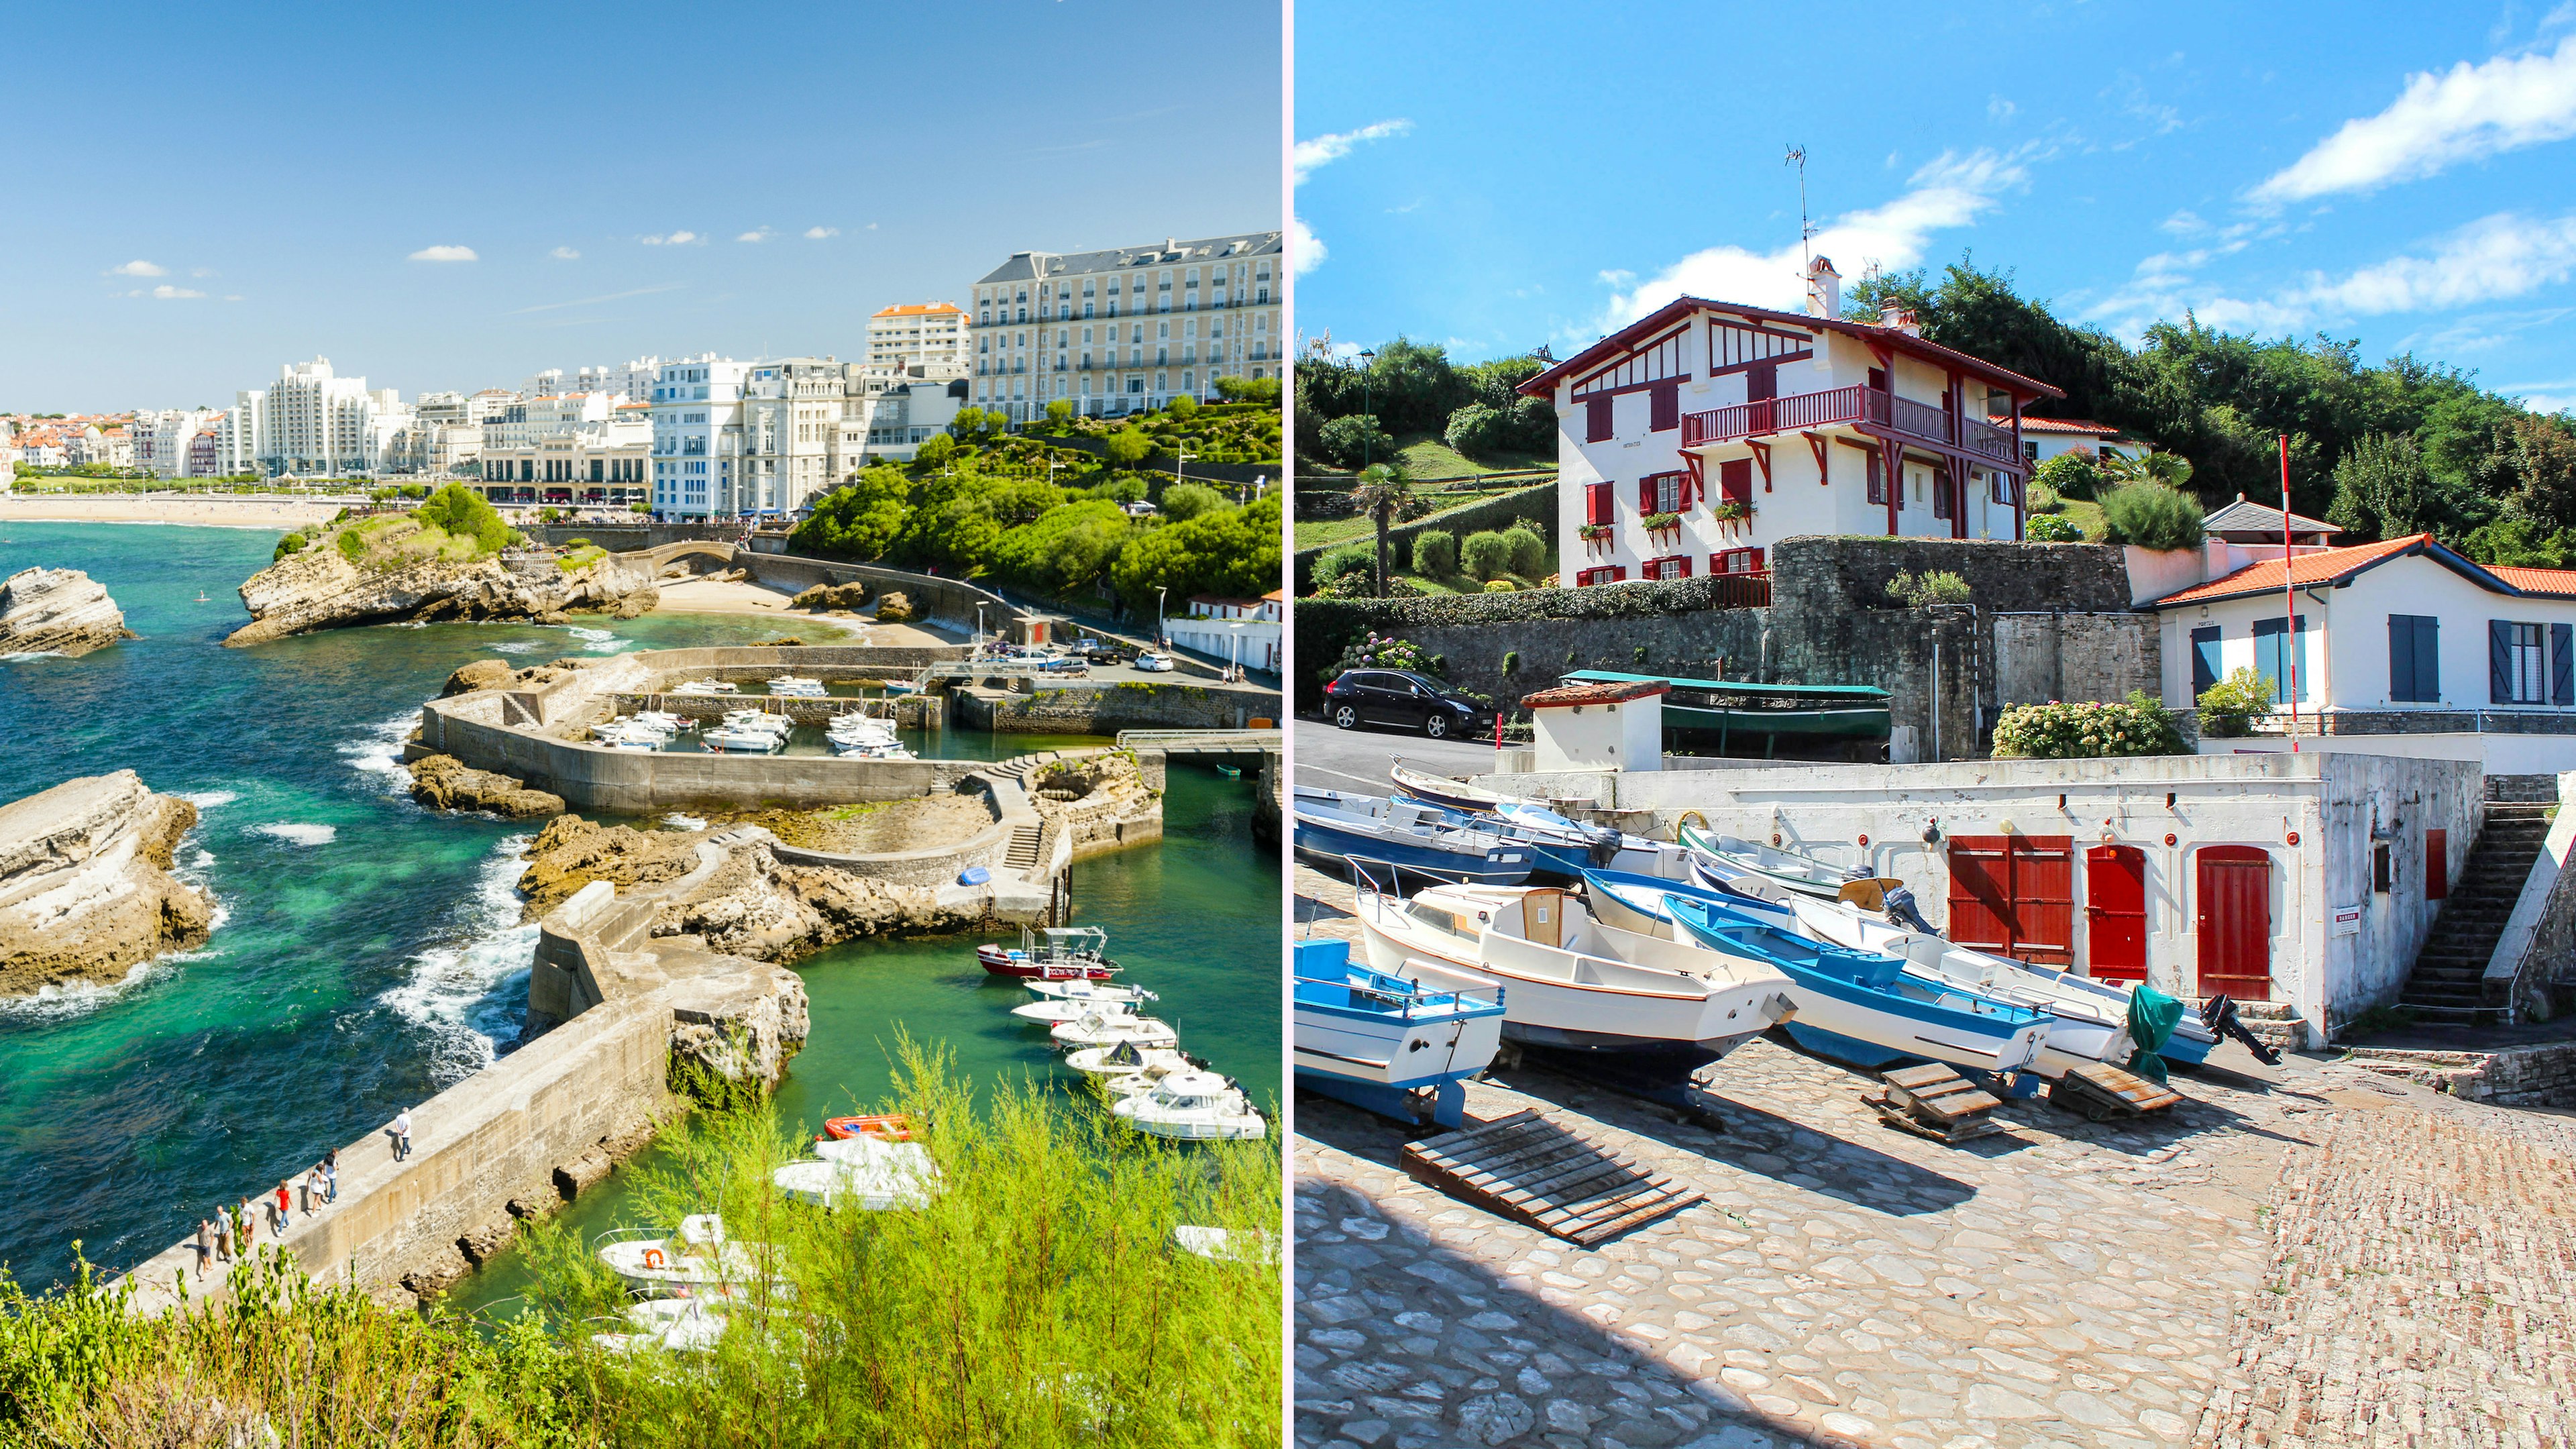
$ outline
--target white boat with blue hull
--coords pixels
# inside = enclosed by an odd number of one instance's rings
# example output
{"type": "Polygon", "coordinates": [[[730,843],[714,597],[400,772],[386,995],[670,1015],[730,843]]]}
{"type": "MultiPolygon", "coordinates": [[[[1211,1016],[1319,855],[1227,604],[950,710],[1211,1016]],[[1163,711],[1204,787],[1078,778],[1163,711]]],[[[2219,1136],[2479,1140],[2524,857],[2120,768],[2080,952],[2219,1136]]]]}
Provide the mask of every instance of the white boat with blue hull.
{"type": "Polygon", "coordinates": [[[1299,787],[1293,794],[1294,844],[1299,851],[1320,859],[1378,864],[1436,878],[1508,885],[1527,879],[1535,860],[1534,850],[1525,842],[1509,839],[1497,832],[1463,824],[1447,809],[1417,802],[1299,787]]]}
{"type": "Polygon", "coordinates": [[[1505,796],[1487,788],[1414,769],[1396,757],[1389,768],[1389,778],[1401,795],[1454,809],[1475,812],[1493,812],[1500,804],[1516,802],[1517,797],[1505,796]]]}
{"type": "Polygon", "coordinates": [[[1574,881],[1589,869],[1611,869],[1643,875],[1680,877],[1685,871],[1687,857],[1679,847],[1610,828],[1576,821],[1544,806],[1507,800],[1493,808],[1501,833],[1530,842],[1538,854],[1537,868],[1574,881]]]}
{"type": "Polygon", "coordinates": [[[1648,1097],[1687,1106],[1693,1073],[1784,1018],[1791,1008],[1788,978],[1767,966],[1605,926],[1584,909],[1580,899],[1553,887],[1440,886],[1405,901],[1362,880],[1355,906],[1370,967],[1424,987],[1482,995],[1508,989],[1501,1036],[1528,1055],[1648,1097]]]}
{"type": "Polygon", "coordinates": [[[1793,1039],[1813,1052],[1873,1071],[1906,1061],[1929,1060],[1990,1073],[2017,1071],[2035,1061],[2052,1017],[2025,1006],[1988,997],[1910,972],[1901,958],[1855,952],[1805,939],[1762,918],[1705,899],[1669,894],[1665,911],[1687,938],[1716,954],[1768,964],[1791,978],[1796,1017],[1786,1025],[1793,1039]]]}
{"type": "Polygon", "coordinates": [[[1501,988],[1488,997],[1425,988],[1414,981],[1352,965],[1348,941],[1306,940],[1296,945],[1293,1016],[1295,1077],[1300,1086],[1402,1121],[1416,1122],[1426,1093],[1431,1121],[1455,1128],[1464,1124],[1464,1080],[1483,1070],[1496,1054],[1506,1010],[1501,988]]]}

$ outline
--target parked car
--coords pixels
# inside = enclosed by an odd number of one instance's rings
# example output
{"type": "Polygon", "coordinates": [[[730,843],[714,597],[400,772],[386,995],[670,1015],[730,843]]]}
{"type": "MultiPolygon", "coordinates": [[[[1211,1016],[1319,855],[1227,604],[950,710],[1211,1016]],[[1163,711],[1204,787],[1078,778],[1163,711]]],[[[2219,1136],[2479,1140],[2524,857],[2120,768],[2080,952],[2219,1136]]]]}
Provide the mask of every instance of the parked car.
{"type": "Polygon", "coordinates": [[[1145,652],[1138,655],[1133,662],[1133,667],[1143,672],[1172,672],[1176,666],[1174,660],[1168,655],[1150,652],[1145,652]]]}
{"type": "Polygon", "coordinates": [[[1438,680],[1409,670],[1350,670],[1326,685],[1325,719],[1344,731],[1364,724],[1394,725],[1420,729],[1433,739],[1480,734],[1493,726],[1494,714],[1438,680]]]}

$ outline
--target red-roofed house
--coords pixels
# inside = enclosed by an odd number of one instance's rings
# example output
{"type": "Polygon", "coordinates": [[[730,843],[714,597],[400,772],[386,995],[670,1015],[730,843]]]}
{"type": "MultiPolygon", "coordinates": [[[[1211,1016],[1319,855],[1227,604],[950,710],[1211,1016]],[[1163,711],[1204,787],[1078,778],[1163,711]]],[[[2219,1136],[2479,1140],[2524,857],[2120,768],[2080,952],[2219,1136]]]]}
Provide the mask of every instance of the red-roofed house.
{"type": "MultiPolygon", "coordinates": [[[[2142,456],[2154,450],[2150,445],[2125,435],[2117,427],[2085,419],[2024,417],[2019,421],[2023,458],[2034,469],[2051,458],[2068,453],[2079,453],[2096,462],[2116,456],[2142,456]]],[[[1988,421],[1998,426],[2010,426],[2009,417],[1992,417],[1988,421]]]]}
{"type": "MultiPolygon", "coordinates": [[[[2240,566],[2215,579],[2174,590],[2146,604],[2160,614],[2166,701],[2187,708],[2212,684],[2249,665],[2272,684],[2275,701],[2287,701],[2293,664],[2304,731],[2322,726],[2328,747],[2417,756],[2483,760],[2489,774],[2534,774],[2576,769],[2576,570],[2480,566],[2424,534],[2346,547],[2296,550],[2286,567],[2276,546],[2268,559],[2259,547],[2215,544],[2240,566]]],[[[2213,741],[2204,749],[2236,749],[2256,742],[2213,741]]]]}
{"type": "Polygon", "coordinates": [[[1559,419],[1561,582],[1578,585],[1720,573],[1763,573],[1770,543],[1790,536],[1863,534],[1961,539],[2021,539],[2028,463],[2018,422],[2025,403],[2063,395],[2052,386],[1923,339],[1910,317],[1891,312],[1877,325],[1842,319],[1839,277],[1829,259],[1811,264],[1809,310],[1795,313],[1687,297],[1675,300],[1530,379],[1519,391],[1552,401],[1559,419]]]}

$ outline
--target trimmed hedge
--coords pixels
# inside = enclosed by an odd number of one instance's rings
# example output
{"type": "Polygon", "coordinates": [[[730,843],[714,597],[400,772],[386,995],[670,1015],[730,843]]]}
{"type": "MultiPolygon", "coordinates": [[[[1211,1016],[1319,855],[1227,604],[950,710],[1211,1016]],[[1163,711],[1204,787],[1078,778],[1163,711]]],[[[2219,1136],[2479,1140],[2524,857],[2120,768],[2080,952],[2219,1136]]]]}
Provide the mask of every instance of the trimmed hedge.
{"type": "MultiPolygon", "coordinates": [[[[1461,538],[1474,531],[1507,529],[1517,519],[1532,518],[1543,539],[1554,542],[1557,484],[1552,481],[1392,527],[1389,531],[1390,559],[1409,558],[1414,537],[1426,528],[1447,531],[1461,538]]],[[[1297,551],[1295,557],[1293,581],[1297,592],[1312,590],[1311,571],[1314,563],[1334,544],[1297,551]]]]}

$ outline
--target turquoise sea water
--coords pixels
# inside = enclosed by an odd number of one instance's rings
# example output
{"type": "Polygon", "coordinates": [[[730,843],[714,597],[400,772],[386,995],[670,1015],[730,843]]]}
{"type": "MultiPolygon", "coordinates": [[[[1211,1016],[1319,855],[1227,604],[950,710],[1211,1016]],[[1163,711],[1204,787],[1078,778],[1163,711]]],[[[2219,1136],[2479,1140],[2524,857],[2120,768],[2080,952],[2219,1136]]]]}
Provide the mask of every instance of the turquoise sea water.
{"type": "MultiPolygon", "coordinates": [[[[664,616],[557,627],[452,624],[340,630],[230,651],[219,640],[246,619],[233,588],[270,558],[271,531],[120,525],[0,523],[0,576],[33,565],[82,568],[107,586],[142,637],[81,659],[0,659],[0,801],[82,775],[132,767],[155,789],[191,796],[203,813],[178,862],[222,902],[222,922],[204,950],[146,967],[118,987],[0,1004],[0,1260],[31,1286],[66,1277],[75,1238],[93,1262],[119,1269],[166,1246],[209,1207],[276,1181],[487,1063],[517,1029],[533,927],[519,924],[515,848],[529,827],[427,812],[410,802],[393,759],[424,698],[461,662],[496,654],[531,663],[573,654],[744,642],[790,630],[830,640],[831,627],[750,617],[664,616]]],[[[1163,991],[1188,1045],[1267,1100],[1278,1092],[1278,864],[1249,840],[1249,785],[1176,766],[1164,844],[1077,866],[1078,918],[1105,926],[1134,976],[1163,991]]],[[[814,1117],[885,1089],[882,1055],[896,1027],[954,1043],[965,1071],[1050,1070],[1040,1033],[1003,1032],[1011,990],[982,987],[968,939],[851,945],[800,963],[813,998],[815,1037],[791,1070],[782,1109],[814,1117]]],[[[955,730],[913,737],[923,754],[1000,758],[1049,742],[955,730]]]]}

